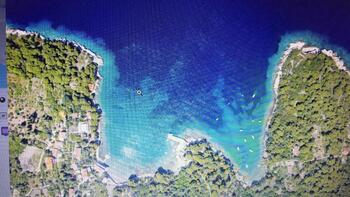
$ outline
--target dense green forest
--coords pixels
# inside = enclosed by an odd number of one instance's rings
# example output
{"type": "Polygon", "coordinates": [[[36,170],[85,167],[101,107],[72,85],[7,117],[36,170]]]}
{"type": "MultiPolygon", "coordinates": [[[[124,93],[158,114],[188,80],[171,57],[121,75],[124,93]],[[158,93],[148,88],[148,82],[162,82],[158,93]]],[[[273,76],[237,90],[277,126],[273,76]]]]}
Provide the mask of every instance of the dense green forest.
{"type": "Polygon", "coordinates": [[[299,50],[294,50],[289,56],[282,68],[283,72],[278,88],[277,104],[268,129],[266,147],[267,156],[266,161],[269,168],[269,174],[257,185],[258,191],[266,192],[264,187],[275,194],[292,194],[298,196],[320,195],[325,196],[347,196],[350,192],[350,165],[349,158],[350,136],[350,75],[337,67],[335,61],[323,53],[311,54],[306,54],[299,50]]]}
{"type": "Polygon", "coordinates": [[[286,62],[283,67],[283,75],[279,87],[277,101],[277,107],[274,113],[269,129],[269,136],[267,144],[267,150],[270,154],[268,160],[270,164],[296,158],[304,162],[316,159],[321,159],[325,157],[341,155],[343,148],[349,145],[348,131],[350,112],[350,76],[345,72],[339,70],[335,65],[333,60],[322,53],[316,54],[301,55],[300,51],[294,51],[286,62]],[[293,155],[293,149],[298,151],[298,156],[293,155]]]}
{"type": "Polygon", "coordinates": [[[99,134],[97,130],[100,114],[99,108],[94,102],[94,88],[97,78],[97,64],[93,61],[93,57],[82,48],[72,43],[64,41],[44,39],[38,34],[19,35],[12,33],[7,33],[6,44],[9,96],[10,157],[11,186],[14,193],[20,196],[31,194],[55,196],[60,193],[68,193],[69,189],[78,194],[85,190],[90,191],[102,190],[102,194],[106,192],[103,185],[93,171],[86,173],[81,169],[88,169],[94,164],[94,160],[99,141],[99,134]],[[78,132],[79,123],[84,123],[88,125],[89,131],[82,133],[78,132]],[[87,179],[84,183],[80,182],[86,175],[87,179]],[[72,155],[75,150],[76,158],[72,155]],[[36,156],[29,156],[36,153],[36,156]]]}

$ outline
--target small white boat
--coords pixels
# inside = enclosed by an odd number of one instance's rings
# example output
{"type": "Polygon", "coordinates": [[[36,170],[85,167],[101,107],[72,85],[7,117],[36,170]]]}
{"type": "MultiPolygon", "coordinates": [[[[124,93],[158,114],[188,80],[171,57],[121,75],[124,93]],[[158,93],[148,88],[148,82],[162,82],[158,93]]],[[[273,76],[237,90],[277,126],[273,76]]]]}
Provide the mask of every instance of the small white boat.
{"type": "Polygon", "coordinates": [[[247,139],[244,139],[244,142],[247,142],[247,139]]]}
{"type": "Polygon", "coordinates": [[[241,132],[245,130],[241,129],[240,129],[241,132]]]}
{"type": "Polygon", "coordinates": [[[248,168],[248,164],[247,165],[246,163],[245,168],[248,168]]]}
{"type": "Polygon", "coordinates": [[[254,141],[255,137],[255,136],[253,135],[251,136],[254,141]]]}
{"type": "Polygon", "coordinates": [[[237,149],[236,147],[237,151],[240,151],[240,148],[238,146],[237,149]]]}
{"type": "Polygon", "coordinates": [[[253,150],[249,149],[249,152],[255,152],[253,150]]]}
{"type": "Polygon", "coordinates": [[[253,93],[252,98],[255,98],[256,94],[254,94],[253,93]]]}

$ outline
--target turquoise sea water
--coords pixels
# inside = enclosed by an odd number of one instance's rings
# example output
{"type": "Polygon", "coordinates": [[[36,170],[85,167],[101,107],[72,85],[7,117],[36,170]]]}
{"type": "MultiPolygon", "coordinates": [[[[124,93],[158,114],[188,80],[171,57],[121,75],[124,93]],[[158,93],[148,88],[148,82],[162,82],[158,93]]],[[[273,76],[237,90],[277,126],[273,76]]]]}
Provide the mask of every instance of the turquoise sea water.
{"type": "MultiPolygon", "coordinates": [[[[187,86],[182,85],[186,80],[186,67],[187,61],[186,56],[175,58],[168,72],[164,74],[157,70],[157,64],[161,64],[163,60],[157,51],[148,52],[140,45],[134,45],[124,48],[116,53],[106,49],[105,45],[101,39],[94,39],[82,33],[71,31],[63,27],[54,28],[47,22],[29,25],[26,30],[39,32],[50,39],[62,38],[80,43],[102,57],[105,64],[99,69],[103,79],[99,89],[98,102],[103,110],[102,139],[102,152],[111,156],[107,162],[117,179],[124,180],[132,174],[152,173],[165,162],[165,158],[169,159],[170,146],[166,139],[169,132],[180,136],[189,132],[198,132],[205,136],[218,147],[240,168],[247,174],[252,175],[257,171],[263,148],[261,139],[264,133],[265,119],[272,101],[272,84],[274,69],[278,62],[281,55],[291,41],[302,40],[313,45],[333,49],[348,61],[350,56],[344,49],[330,44],[327,40],[320,36],[307,31],[288,34],[282,37],[279,46],[277,53],[270,58],[265,80],[260,86],[253,86],[252,91],[245,91],[240,86],[232,85],[231,94],[229,98],[225,89],[229,83],[227,77],[223,76],[215,77],[213,81],[214,85],[207,89],[197,85],[193,82],[187,86]],[[148,73],[145,77],[138,79],[139,83],[132,82],[134,79],[124,72],[120,72],[120,68],[131,61],[132,65],[142,70],[134,70],[132,74],[136,76],[148,73]],[[186,99],[180,99],[184,95],[178,89],[187,88],[189,93],[195,94],[192,98],[198,100],[186,99]],[[166,80],[160,80],[153,75],[162,75],[166,75],[166,80]],[[145,67],[139,66],[145,62],[149,63],[145,67]],[[137,94],[138,89],[142,91],[142,95],[137,94]],[[203,102],[197,109],[197,102],[203,102]],[[211,110],[201,110],[206,107],[211,110]],[[196,108],[199,113],[193,113],[196,108]],[[207,101],[208,94],[211,102],[207,101]],[[151,63],[147,58],[152,59],[151,63]],[[174,100],[174,96],[179,98],[174,100]]],[[[225,64],[234,66],[236,62],[224,61],[225,64]]],[[[205,77],[209,71],[199,71],[205,77]]],[[[253,80],[254,76],[245,76],[253,80]]]]}

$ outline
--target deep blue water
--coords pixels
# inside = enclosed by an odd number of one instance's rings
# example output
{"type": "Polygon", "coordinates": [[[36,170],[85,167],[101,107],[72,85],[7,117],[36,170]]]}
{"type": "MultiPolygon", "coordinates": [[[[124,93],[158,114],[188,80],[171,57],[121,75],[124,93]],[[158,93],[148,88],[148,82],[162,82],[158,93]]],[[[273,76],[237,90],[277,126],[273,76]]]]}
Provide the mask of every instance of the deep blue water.
{"type": "Polygon", "coordinates": [[[7,21],[40,32],[53,38],[62,36],[80,42],[105,58],[106,64],[101,70],[101,74],[104,78],[99,97],[104,119],[104,151],[113,156],[109,163],[119,175],[128,176],[132,173],[149,172],[161,164],[169,149],[166,137],[169,132],[180,135],[189,130],[195,130],[209,136],[209,140],[219,146],[240,167],[251,175],[259,164],[261,148],[260,138],[263,133],[264,119],[272,98],[271,88],[271,78],[274,65],[279,57],[272,55],[277,52],[279,44],[283,47],[290,39],[302,38],[325,47],[330,43],[341,46],[345,49],[350,49],[350,4],[346,1],[333,1],[326,3],[315,1],[226,1],[144,1],[66,1],[20,1],[13,0],[7,3],[7,21]],[[298,34],[290,34],[281,41],[282,34],[305,31],[298,34]],[[136,90],[142,90],[142,96],[136,94],[136,90]],[[44,20],[51,23],[37,23],[44,20]]]}

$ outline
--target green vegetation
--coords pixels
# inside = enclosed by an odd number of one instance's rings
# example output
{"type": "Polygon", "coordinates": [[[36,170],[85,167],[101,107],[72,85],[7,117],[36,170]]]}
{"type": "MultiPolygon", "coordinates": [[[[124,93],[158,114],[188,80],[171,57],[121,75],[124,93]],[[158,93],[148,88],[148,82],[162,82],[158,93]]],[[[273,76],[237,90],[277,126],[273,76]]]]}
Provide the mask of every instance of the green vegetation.
{"type": "MultiPolygon", "coordinates": [[[[113,191],[115,196],[292,196],[347,196],[350,192],[350,119],[350,75],[336,66],[334,60],[322,53],[314,54],[304,53],[300,50],[293,50],[282,67],[283,71],[278,88],[278,96],[268,129],[266,145],[266,156],[267,174],[261,179],[248,186],[239,177],[229,160],[216,150],[205,140],[193,142],[186,147],[185,156],[190,162],[177,173],[161,168],[151,177],[140,178],[133,174],[125,185],[115,187],[113,191]]],[[[55,196],[60,193],[66,195],[73,194],[79,196],[107,196],[106,180],[108,175],[96,167],[96,150],[99,145],[99,135],[97,131],[100,115],[100,111],[94,101],[94,90],[96,79],[97,65],[92,60],[92,56],[79,47],[69,42],[45,39],[35,34],[20,36],[13,34],[7,34],[7,58],[9,89],[10,151],[11,189],[20,195],[33,194],[55,196]],[[39,159],[36,153],[36,160],[40,160],[38,170],[24,171],[22,165],[29,165],[23,152],[27,146],[36,147],[45,152],[39,159]],[[81,130],[88,127],[88,131],[81,130]]]]}
{"type": "Polygon", "coordinates": [[[287,60],[283,67],[283,75],[280,82],[277,101],[277,107],[274,113],[269,129],[269,136],[267,146],[267,152],[270,154],[268,160],[270,164],[296,158],[302,161],[307,161],[327,157],[340,155],[344,146],[349,145],[350,139],[346,136],[348,135],[347,128],[350,123],[349,119],[350,109],[350,76],[345,72],[339,70],[335,65],[333,60],[322,53],[302,55],[300,51],[294,51],[287,60]],[[293,148],[299,149],[300,155],[296,156],[292,154],[293,148]]]}
{"type": "Polygon", "coordinates": [[[333,59],[322,53],[316,54],[305,54],[298,50],[294,50],[287,59],[283,67],[283,73],[279,86],[276,107],[268,131],[268,139],[266,145],[268,156],[266,160],[269,168],[269,174],[255,186],[255,191],[264,192],[264,188],[269,188],[271,195],[286,194],[300,196],[320,195],[325,196],[348,196],[350,187],[350,164],[349,160],[350,132],[350,75],[344,71],[339,70],[333,59]]]}
{"type": "Polygon", "coordinates": [[[348,196],[350,192],[350,164],[349,160],[350,144],[350,75],[344,71],[339,70],[334,61],[323,53],[315,54],[305,54],[298,50],[294,50],[289,56],[283,66],[283,74],[280,80],[276,105],[271,122],[268,129],[266,147],[267,158],[265,159],[267,166],[267,173],[261,180],[253,182],[251,186],[245,186],[241,180],[237,180],[237,174],[232,169],[230,162],[218,153],[212,150],[206,141],[195,143],[188,146],[186,156],[191,161],[189,165],[181,169],[179,174],[170,173],[163,169],[157,172],[150,178],[139,178],[132,176],[126,185],[115,188],[116,195],[126,194],[134,196],[282,196],[348,196]]]}
{"type": "Polygon", "coordinates": [[[242,185],[237,181],[235,173],[232,166],[227,158],[226,158],[219,152],[213,150],[207,141],[203,140],[190,144],[186,149],[185,157],[191,161],[188,165],[179,172],[179,174],[175,175],[170,171],[160,168],[158,170],[152,178],[139,178],[135,176],[131,176],[126,186],[118,187],[114,190],[117,196],[123,193],[127,193],[139,196],[232,196],[236,195],[236,192],[242,189],[242,185]]]}
{"type": "Polygon", "coordinates": [[[70,188],[76,195],[81,195],[101,191],[102,194],[106,194],[106,187],[101,182],[104,176],[95,172],[94,167],[97,146],[99,142],[98,125],[100,114],[98,107],[94,102],[94,89],[97,78],[97,64],[93,62],[93,57],[80,47],[72,43],[64,41],[44,39],[38,34],[19,35],[12,33],[7,33],[6,44],[9,91],[9,99],[10,153],[11,189],[22,197],[30,192],[34,194],[55,196],[62,192],[68,194],[70,188]],[[39,171],[28,172],[22,169],[26,159],[19,160],[23,149],[29,145],[44,150],[44,156],[35,159],[40,161],[39,171]],[[88,124],[88,131],[79,131],[79,123],[88,124]],[[83,168],[88,170],[83,172],[83,168]]]}

